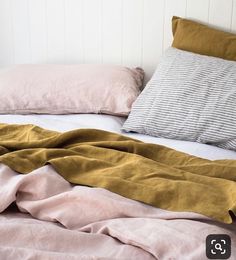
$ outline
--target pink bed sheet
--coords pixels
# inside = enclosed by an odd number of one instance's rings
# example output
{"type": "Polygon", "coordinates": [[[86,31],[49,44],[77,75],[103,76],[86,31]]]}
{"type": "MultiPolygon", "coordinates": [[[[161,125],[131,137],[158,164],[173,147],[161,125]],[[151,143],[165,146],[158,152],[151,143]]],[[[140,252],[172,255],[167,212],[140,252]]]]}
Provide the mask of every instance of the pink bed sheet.
{"type": "Polygon", "coordinates": [[[231,237],[232,245],[232,252],[231,259],[236,259],[236,223],[230,225],[217,223],[208,218],[201,215],[189,212],[173,212],[159,209],[123,197],[103,189],[71,185],[58,174],[48,165],[38,169],[27,175],[20,175],[13,171],[7,166],[0,164],[0,218],[0,259],[103,259],[127,259],[131,260],[168,259],[206,259],[205,248],[205,239],[208,234],[227,234],[231,237]],[[15,210],[8,209],[11,204],[17,204],[15,210]]]}

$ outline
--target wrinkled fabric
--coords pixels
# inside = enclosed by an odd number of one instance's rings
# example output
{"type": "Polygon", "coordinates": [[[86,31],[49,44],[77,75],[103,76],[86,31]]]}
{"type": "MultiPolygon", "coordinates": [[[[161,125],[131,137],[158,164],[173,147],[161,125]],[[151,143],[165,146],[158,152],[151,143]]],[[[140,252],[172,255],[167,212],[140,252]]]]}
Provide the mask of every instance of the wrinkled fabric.
{"type": "Polygon", "coordinates": [[[111,114],[125,116],[130,112],[132,104],[139,94],[143,85],[144,72],[141,68],[132,69],[125,67],[113,65],[74,64],[61,65],[59,64],[25,64],[5,69],[0,71],[0,87],[1,95],[5,97],[1,99],[0,108],[0,114],[64,114],[87,113],[96,113],[111,114]]]}
{"type": "Polygon", "coordinates": [[[28,173],[47,164],[52,165],[56,171],[70,183],[103,188],[128,198],[143,202],[159,208],[176,211],[196,212],[225,223],[232,223],[232,217],[230,211],[236,215],[236,160],[211,161],[191,156],[160,145],[149,144],[120,135],[95,129],[81,129],[63,133],[46,130],[32,125],[8,125],[0,124],[0,161],[19,173],[28,173]]]}
{"type": "Polygon", "coordinates": [[[0,233],[0,256],[4,259],[98,259],[141,259],[207,259],[205,255],[205,239],[208,234],[227,234],[231,237],[232,245],[232,259],[236,258],[236,224],[221,224],[199,214],[186,212],[174,212],[158,209],[139,202],[134,201],[100,188],[93,188],[70,184],[63,178],[49,165],[38,169],[27,175],[20,175],[3,164],[0,167],[0,194],[1,198],[0,205],[0,233]],[[6,210],[14,202],[22,213],[17,213],[17,210],[6,210]]]}

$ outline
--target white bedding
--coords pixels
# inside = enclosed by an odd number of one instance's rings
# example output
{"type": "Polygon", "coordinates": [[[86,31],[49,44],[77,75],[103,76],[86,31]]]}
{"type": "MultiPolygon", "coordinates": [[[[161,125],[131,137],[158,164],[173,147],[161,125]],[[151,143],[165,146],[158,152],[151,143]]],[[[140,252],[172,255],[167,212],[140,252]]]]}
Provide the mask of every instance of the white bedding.
{"type": "Polygon", "coordinates": [[[162,138],[158,138],[140,134],[131,133],[127,133],[121,132],[121,127],[125,120],[125,118],[106,115],[86,114],[81,114],[77,115],[0,115],[0,123],[27,124],[34,124],[39,126],[45,128],[58,131],[66,131],[73,130],[79,128],[95,128],[124,134],[133,138],[135,138],[146,142],[159,144],[164,145],[177,150],[194,155],[200,157],[213,160],[222,159],[236,159],[236,152],[222,149],[214,146],[191,142],[185,141],[174,140],[162,138]]]}

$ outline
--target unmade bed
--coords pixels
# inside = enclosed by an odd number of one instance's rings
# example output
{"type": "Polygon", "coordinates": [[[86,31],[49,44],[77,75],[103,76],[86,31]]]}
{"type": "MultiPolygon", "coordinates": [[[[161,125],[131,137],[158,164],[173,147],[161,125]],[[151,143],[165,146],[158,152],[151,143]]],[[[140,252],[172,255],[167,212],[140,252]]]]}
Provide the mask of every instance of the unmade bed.
{"type": "Polygon", "coordinates": [[[151,79],[145,87],[143,69],[114,65],[100,64],[28,64],[15,66],[0,70],[0,259],[80,259],[121,259],[134,260],[203,259],[221,257],[236,259],[236,105],[236,35],[224,32],[194,21],[174,16],[172,20],[173,43],[164,53],[151,79]]]}
{"type": "MultiPolygon", "coordinates": [[[[227,234],[231,236],[232,244],[236,244],[235,224],[224,224],[213,220],[200,214],[188,212],[174,212],[153,207],[146,204],[129,199],[102,188],[91,188],[87,186],[73,185],[68,182],[55,171],[52,166],[47,165],[36,170],[27,175],[20,175],[1,163],[0,171],[1,193],[1,205],[0,226],[1,233],[0,244],[1,257],[7,259],[98,259],[205,259],[205,239],[208,234],[227,234]]],[[[0,119],[2,123],[19,124],[27,124],[31,123],[51,130],[64,131],[93,128],[120,133],[124,118],[105,115],[91,115],[67,115],[63,116],[47,115],[1,115],[0,119]]],[[[161,144],[207,159],[236,159],[236,153],[207,145],[153,137],[135,134],[129,134],[129,136],[152,143],[161,144]]],[[[232,258],[236,253],[235,248],[232,246],[232,258]]]]}

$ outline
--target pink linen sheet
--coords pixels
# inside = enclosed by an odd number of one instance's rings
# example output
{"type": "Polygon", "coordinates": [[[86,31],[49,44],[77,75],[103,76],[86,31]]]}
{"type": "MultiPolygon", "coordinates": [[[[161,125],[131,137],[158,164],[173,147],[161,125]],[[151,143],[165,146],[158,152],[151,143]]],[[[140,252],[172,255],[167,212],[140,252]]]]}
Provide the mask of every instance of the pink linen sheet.
{"type": "Polygon", "coordinates": [[[205,239],[208,234],[229,234],[232,241],[232,254],[231,259],[236,259],[236,223],[229,225],[215,222],[208,218],[198,214],[189,212],[172,212],[152,207],[139,202],[128,199],[103,189],[72,185],[65,180],[49,165],[40,168],[27,175],[20,175],[13,171],[7,166],[0,164],[0,218],[0,259],[106,259],[128,259],[132,260],[167,259],[207,259],[205,253],[205,239]],[[8,208],[14,202],[18,207],[13,210],[8,208]]]}

